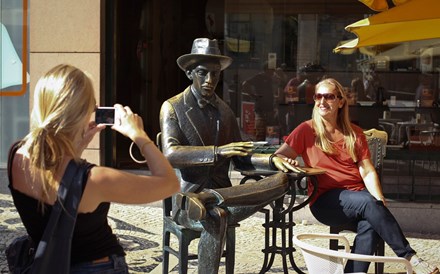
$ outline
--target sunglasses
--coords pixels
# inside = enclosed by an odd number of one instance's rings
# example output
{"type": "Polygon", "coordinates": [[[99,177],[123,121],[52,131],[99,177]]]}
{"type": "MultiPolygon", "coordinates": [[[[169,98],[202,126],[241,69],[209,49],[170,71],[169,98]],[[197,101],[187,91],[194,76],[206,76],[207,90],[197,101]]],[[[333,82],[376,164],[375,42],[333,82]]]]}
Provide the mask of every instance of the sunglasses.
{"type": "Polygon", "coordinates": [[[341,99],[342,99],[342,96],[338,95],[337,97],[335,94],[329,93],[320,94],[322,93],[317,93],[313,95],[313,99],[316,101],[320,101],[323,97],[325,100],[326,101],[334,101],[336,98],[341,99]]]}

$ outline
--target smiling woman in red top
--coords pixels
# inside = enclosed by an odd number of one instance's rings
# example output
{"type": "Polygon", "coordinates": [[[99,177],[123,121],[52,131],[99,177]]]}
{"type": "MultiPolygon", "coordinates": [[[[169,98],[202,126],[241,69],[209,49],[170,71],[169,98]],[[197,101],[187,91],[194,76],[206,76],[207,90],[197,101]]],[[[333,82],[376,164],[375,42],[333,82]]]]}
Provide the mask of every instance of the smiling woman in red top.
{"type": "MultiPolygon", "coordinates": [[[[316,85],[314,97],[315,103],[311,120],[304,122],[294,129],[285,142],[275,153],[274,164],[281,170],[287,171],[291,165],[297,165],[296,157],[300,155],[303,159],[306,166],[327,170],[325,174],[317,175],[319,185],[317,194],[310,204],[311,211],[317,220],[329,226],[335,226],[350,223],[357,223],[357,234],[352,252],[359,254],[373,254],[380,236],[393,250],[397,256],[406,258],[410,261],[416,273],[438,273],[438,268],[430,265],[417,257],[415,251],[411,248],[398,223],[387,207],[378,176],[370,158],[370,154],[365,136],[361,128],[350,122],[347,95],[341,85],[334,79],[324,79],[316,85]]],[[[345,272],[367,272],[369,263],[349,261],[346,266],[345,272]]]]}

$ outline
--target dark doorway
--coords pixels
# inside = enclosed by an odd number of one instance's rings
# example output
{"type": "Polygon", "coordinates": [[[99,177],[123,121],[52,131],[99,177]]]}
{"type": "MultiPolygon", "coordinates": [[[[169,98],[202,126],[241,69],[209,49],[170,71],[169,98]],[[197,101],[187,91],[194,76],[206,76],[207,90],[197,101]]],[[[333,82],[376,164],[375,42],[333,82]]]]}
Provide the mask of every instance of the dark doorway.
{"type": "MultiPolygon", "coordinates": [[[[125,1],[111,0],[105,2],[105,30],[103,64],[105,70],[104,91],[101,98],[101,105],[109,106],[118,103],[129,106],[143,118],[145,130],[153,140],[160,130],[159,125],[159,112],[163,101],[182,91],[190,82],[176,64],[176,59],[181,55],[190,52],[192,42],[195,38],[202,37],[217,38],[207,35],[205,23],[205,12],[206,0],[197,0],[183,1],[139,0],[125,1]]],[[[114,132],[110,129],[106,129],[101,141],[104,148],[102,158],[106,165],[129,169],[147,167],[136,163],[130,158],[129,149],[131,141],[127,138],[114,132]]],[[[142,158],[134,148],[135,156],[142,158]]]]}
{"type": "MultiPolygon", "coordinates": [[[[125,105],[130,106],[132,110],[142,116],[145,122],[148,118],[145,112],[147,102],[146,98],[147,92],[146,78],[147,74],[145,63],[143,61],[143,35],[145,24],[143,15],[145,12],[145,0],[121,1],[106,1],[105,14],[105,53],[103,58],[106,78],[104,87],[105,91],[101,96],[100,105],[113,106],[116,102],[125,105]]],[[[102,141],[104,154],[102,158],[107,165],[123,168],[129,166],[128,163],[134,163],[130,158],[128,151],[131,141],[127,138],[107,128],[102,141]]]]}

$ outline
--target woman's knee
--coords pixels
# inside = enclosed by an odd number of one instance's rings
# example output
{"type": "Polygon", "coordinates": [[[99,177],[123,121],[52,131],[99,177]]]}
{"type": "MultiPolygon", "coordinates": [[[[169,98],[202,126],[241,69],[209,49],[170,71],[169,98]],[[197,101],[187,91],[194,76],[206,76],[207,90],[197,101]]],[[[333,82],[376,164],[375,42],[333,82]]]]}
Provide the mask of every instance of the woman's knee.
{"type": "Polygon", "coordinates": [[[367,206],[367,205],[376,203],[378,201],[367,191],[353,191],[347,190],[342,192],[341,191],[340,198],[339,196],[341,203],[344,207],[351,206],[355,207],[358,206],[367,206]]]}
{"type": "Polygon", "coordinates": [[[376,200],[369,192],[365,191],[359,191],[358,195],[352,196],[352,201],[348,202],[351,204],[345,206],[345,208],[350,208],[348,209],[356,211],[357,216],[363,219],[369,219],[369,218],[382,216],[381,211],[384,207],[384,204],[380,201],[376,200]]]}

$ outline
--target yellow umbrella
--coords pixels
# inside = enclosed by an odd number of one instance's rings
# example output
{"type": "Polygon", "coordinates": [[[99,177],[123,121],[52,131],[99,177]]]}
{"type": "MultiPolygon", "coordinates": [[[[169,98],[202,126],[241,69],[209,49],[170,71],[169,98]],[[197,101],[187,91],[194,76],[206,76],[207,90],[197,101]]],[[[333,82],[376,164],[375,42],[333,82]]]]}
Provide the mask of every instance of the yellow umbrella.
{"type": "MultiPolygon", "coordinates": [[[[367,6],[371,9],[377,11],[383,11],[388,9],[389,8],[387,0],[358,0],[367,6]]],[[[411,0],[392,0],[393,4],[397,6],[398,5],[399,5],[411,0]]]]}
{"type": "Polygon", "coordinates": [[[410,41],[440,38],[440,0],[412,0],[383,12],[369,17],[349,25],[345,29],[356,34],[358,38],[339,45],[334,49],[334,53],[344,53],[344,51],[352,51],[356,48],[369,47],[388,44],[395,44],[410,41]]]}

